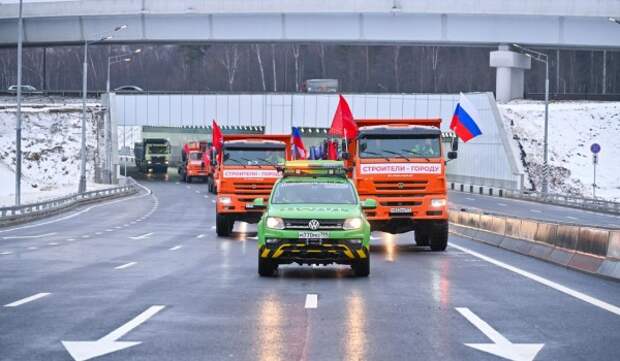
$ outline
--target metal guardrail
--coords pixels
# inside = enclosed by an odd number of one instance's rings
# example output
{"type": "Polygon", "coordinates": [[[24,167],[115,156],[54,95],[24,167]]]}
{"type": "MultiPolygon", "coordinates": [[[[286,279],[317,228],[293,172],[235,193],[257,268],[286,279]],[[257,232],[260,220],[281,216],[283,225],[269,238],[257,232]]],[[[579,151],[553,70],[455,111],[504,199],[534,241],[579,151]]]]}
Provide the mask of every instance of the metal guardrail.
{"type": "Polygon", "coordinates": [[[60,212],[61,211],[78,205],[84,203],[131,194],[137,192],[137,188],[132,183],[130,184],[117,187],[91,191],[83,193],[77,193],[62,197],[45,201],[17,206],[0,207],[0,226],[23,222],[32,220],[60,212]]]}
{"type": "Polygon", "coordinates": [[[549,193],[545,194],[540,192],[517,190],[511,190],[494,187],[473,185],[451,182],[449,189],[464,192],[518,199],[564,206],[575,208],[615,214],[620,214],[620,202],[608,201],[606,200],[584,197],[549,193]]]}

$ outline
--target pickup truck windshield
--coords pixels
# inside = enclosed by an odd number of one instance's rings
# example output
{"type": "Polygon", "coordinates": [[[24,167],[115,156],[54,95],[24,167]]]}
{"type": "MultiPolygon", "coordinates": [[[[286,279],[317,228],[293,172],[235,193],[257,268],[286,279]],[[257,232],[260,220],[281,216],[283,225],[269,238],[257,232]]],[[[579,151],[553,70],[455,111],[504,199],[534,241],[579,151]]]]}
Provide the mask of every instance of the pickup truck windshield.
{"type": "Polygon", "coordinates": [[[273,191],[272,204],[356,204],[357,200],[353,187],[348,183],[279,183],[273,191]]]}
{"type": "Polygon", "coordinates": [[[405,136],[367,135],[359,139],[359,152],[360,158],[392,158],[396,157],[413,158],[437,158],[441,156],[440,147],[440,141],[439,136],[428,136],[424,135],[410,136],[405,136]]]}
{"type": "Polygon", "coordinates": [[[283,148],[261,148],[257,149],[239,148],[224,148],[224,165],[245,165],[249,166],[254,165],[273,165],[283,163],[285,159],[285,152],[283,148]]]}

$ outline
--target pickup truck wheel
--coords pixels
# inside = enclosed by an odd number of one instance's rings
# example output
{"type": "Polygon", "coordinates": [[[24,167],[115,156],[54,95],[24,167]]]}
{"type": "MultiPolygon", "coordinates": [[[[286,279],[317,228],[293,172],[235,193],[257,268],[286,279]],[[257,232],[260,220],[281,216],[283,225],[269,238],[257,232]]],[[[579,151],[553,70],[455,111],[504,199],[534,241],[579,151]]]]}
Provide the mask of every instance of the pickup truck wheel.
{"type": "Polygon", "coordinates": [[[188,183],[192,183],[192,177],[190,176],[186,176],[187,182],[188,183]]]}
{"type": "Polygon", "coordinates": [[[437,222],[437,223],[433,225],[430,235],[430,243],[431,251],[445,251],[448,241],[448,221],[437,222]]]}
{"type": "Polygon", "coordinates": [[[222,237],[226,237],[231,235],[234,223],[235,222],[231,220],[227,217],[223,215],[217,214],[216,217],[216,232],[218,236],[222,237]]]}
{"type": "Polygon", "coordinates": [[[354,261],[354,262],[351,266],[356,277],[368,277],[370,272],[370,259],[368,256],[367,258],[354,261]]]}
{"type": "Polygon", "coordinates": [[[414,233],[414,238],[417,246],[428,246],[429,244],[429,237],[428,233],[427,233],[422,230],[416,230],[414,233]]]}
{"type": "Polygon", "coordinates": [[[267,258],[261,258],[259,254],[258,261],[258,274],[262,277],[269,277],[273,276],[277,268],[277,264],[276,266],[273,261],[267,258]]]}

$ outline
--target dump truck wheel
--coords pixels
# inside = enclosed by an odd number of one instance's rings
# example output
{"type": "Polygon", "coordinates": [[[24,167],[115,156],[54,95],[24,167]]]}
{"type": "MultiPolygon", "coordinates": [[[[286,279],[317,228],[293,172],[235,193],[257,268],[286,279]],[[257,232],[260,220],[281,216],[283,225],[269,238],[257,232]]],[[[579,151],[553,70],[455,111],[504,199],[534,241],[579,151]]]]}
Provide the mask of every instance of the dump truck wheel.
{"type": "Polygon", "coordinates": [[[429,237],[428,233],[427,233],[422,230],[416,230],[414,233],[414,237],[416,245],[419,246],[428,246],[429,244],[429,237]]]}
{"type": "Polygon", "coordinates": [[[229,220],[227,216],[217,214],[216,217],[216,232],[218,236],[222,237],[226,237],[231,235],[234,223],[233,221],[229,220]]]}
{"type": "Polygon", "coordinates": [[[433,225],[430,235],[430,246],[432,251],[445,251],[448,241],[448,221],[441,221],[433,225]]]}

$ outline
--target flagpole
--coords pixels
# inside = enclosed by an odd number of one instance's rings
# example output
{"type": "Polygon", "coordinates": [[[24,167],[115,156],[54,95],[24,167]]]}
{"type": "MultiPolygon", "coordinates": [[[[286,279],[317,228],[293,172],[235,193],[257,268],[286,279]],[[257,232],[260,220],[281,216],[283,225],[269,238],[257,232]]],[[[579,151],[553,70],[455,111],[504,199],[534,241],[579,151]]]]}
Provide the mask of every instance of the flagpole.
{"type": "Polygon", "coordinates": [[[345,144],[345,152],[349,153],[348,152],[348,147],[347,132],[346,128],[344,128],[344,132],[345,144]]]}

